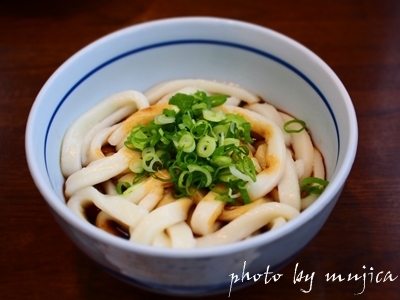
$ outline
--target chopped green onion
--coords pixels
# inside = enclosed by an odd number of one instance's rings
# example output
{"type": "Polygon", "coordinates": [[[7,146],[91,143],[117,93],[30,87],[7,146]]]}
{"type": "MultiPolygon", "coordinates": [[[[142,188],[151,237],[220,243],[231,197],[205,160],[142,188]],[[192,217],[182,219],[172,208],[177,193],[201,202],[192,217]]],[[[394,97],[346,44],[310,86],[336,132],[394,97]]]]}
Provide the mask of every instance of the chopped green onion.
{"type": "Polygon", "coordinates": [[[329,181],[316,177],[308,177],[303,179],[300,186],[300,190],[302,191],[302,194],[306,196],[310,194],[321,194],[329,183],[329,181]]]}
{"type": "Polygon", "coordinates": [[[177,183],[179,188],[184,191],[186,195],[190,195],[191,194],[190,187],[192,183],[193,177],[193,176],[189,171],[185,170],[181,172],[179,176],[178,181],[177,183]]]}
{"type": "Polygon", "coordinates": [[[190,131],[194,138],[199,139],[205,136],[211,128],[211,126],[207,121],[203,120],[199,120],[191,127],[190,131]]]}
{"type": "Polygon", "coordinates": [[[198,142],[196,148],[197,154],[201,157],[207,157],[211,156],[216,148],[216,143],[215,139],[209,136],[204,136],[206,137],[202,137],[198,142]]]}
{"type": "Polygon", "coordinates": [[[137,148],[138,149],[143,150],[147,143],[148,138],[146,134],[142,131],[141,126],[137,127],[134,127],[128,139],[125,143],[126,146],[131,149],[137,148]]]}
{"type": "Polygon", "coordinates": [[[142,159],[142,168],[148,172],[154,172],[160,170],[161,168],[162,163],[160,159],[156,154],[157,153],[150,152],[144,155],[143,156],[142,159]]]}
{"type": "Polygon", "coordinates": [[[153,147],[147,147],[143,149],[142,152],[142,156],[145,156],[149,154],[154,154],[155,152],[155,148],[153,147]]]}
{"type": "Polygon", "coordinates": [[[182,149],[182,151],[189,153],[193,151],[196,147],[196,144],[194,139],[192,135],[188,133],[183,135],[182,136],[179,140],[178,145],[178,147],[182,149]]]}
{"type": "Polygon", "coordinates": [[[124,191],[123,191],[122,195],[127,195],[131,193],[135,190],[140,186],[139,181],[144,178],[143,177],[142,175],[137,179],[141,179],[140,180],[136,180],[136,176],[131,186],[124,191]]]}
{"type": "Polygon", "coordinates": [[[216,107],[224,104],[228,96],[224,95],[208,95],[204,92],[198,91],[191,95],[177,93],[169,99],[170,108],[166,109],[146,125],[140,125],[133,127],[125,143],[126,147],[132,150],[141,152],[141,159],[134,159],[129,165],[132,172],[136,174],[135,178],[130,186],[120,183],[118,189],[123,193],[133,192],[137,183],[149,176],[165,181],[156,175],[157,170],[166,169],[170,175],[169,181],[173,183],[175,197],[181,197],[193,195],[197,190],[205,188],[218,191],[218,199],[233,203],[240,201],[245,204],[250,202],[246,187],[247,182],[256,180],[256,173],[254,164],[249,156],[249,148],[243,144],[252,143],[250,123],[241,116],[233,114],[225,114],[216,107]],[[215,188],[220,185],[223,190],[215,188]]]}
{"type": "Polygon", "coordinates": [[[205,120],[213,122],[219,122],[225,119],[226,118],[225,114],[221,111],[219,110],[210,110],[204,109],[203,112],[203,116],[205,120]]]}
{"type": "Polygon", "coordinates": [[[243,173],[237,169],[234,165],[230,165],[229,168],[230,171],[232,175],[236,176],[238,178],[248,182],[248,181],[252,181],[252,180],[250,176],[243,173]]]}
{"type": "Polygon", "coordinates": [[[207,109],[207,104],[205,103],[197,103],[192,106],[192,108],[196,116],[201,115],[204,111],[205,110],[207,109]]]}
{"type": "Polygon", "coordinates": [[[122,195],[124,192],[124,191],[128,189],[131,185],[129,182],[124,182],[120,181],[122,182],[118,182],[116,186],[116,190],[118,194],[122,195]]]}
{"type": "Polygon", "coordinates": [[[220,167],[228,167],[232,162],[232,158],[228,156],[218,156],[214,158],[213,157],[212,161],[214,164],[220,167]]]}
{"type": "Polygon", "coordinates": [[[192,173],[196,172],[200,172],[204,175],[206,180],[203,186],[206,187],[210,186],[210,185],[212,182],[212,177],[210,171],[203,167],[197,165],[191,164],[190,163],[187,167],[189,172],[192,173]]]}
{"type": "Polygon", "coordinates": [[[164,114],[163,114],[156,116],[154,122],[154,123],[159,125],[173,123],[175,121],[175,117],[169,117],[164,114]]]}
{"type": "Polygon", "coordinates": [[[190,113],[186,112],[182,117],[181,119],[182,123],[178,125],[183,125],[179,127],[181,128],[179,129],[183,129],[187,128],[189,129],[193,128],[194,124],[195,124],[190,113]]]}
{"type": "Polygon", "coordinates": [[[136,173],[136,175],[133,180],[132,185],[132,186],[138,183],[144,179],[146,178],[147,173],[144,169],[141,173],[136,173]]]}
{"type": "Polygon", "coordinates": [[[243,181],[238,184],[238,188],[241,194],[244,204],[249,204],[251,201],[247,190],[245,186],[245,183],[243,181]]]}
{"type": "Polygon", "coordinates": [[[211,105],[212,107],[216,107],[224,104],[229,96],[221,94],[217,94],[209,97],[211,100],[211,105]]]}
{"type": "Polygon", "coordinates": [[[129,164],[129,169],[134,173],[139,173],[143,172],[144,168],[143,170],[142,163],[142,159],[138,159],[136,160],[132,160],[129,164]]]}
{"type": "Polygon", "coordinates": [[[230,172],[229,168],[228,167],[228,172],[223,172],[223,173],[219,175],[218,179],[222,182],[226,183],[233,182],[238,180],[238,177],[234,175],[230,172]]]}
{"type": "Polygon", "coordinates": [[[296,119],[295,119],[288,121],[284,123],[284,128],[285,132],[290,133],[298,133],[302,131],[306,128],[306,124],[304,121],[296,119]],[[296,129],[293,129],[293,126],[292,124],[300,125],[301,126],[299,129],[298,126],[294,126],[298,128],[296,129]],[[292,127],[290,130],[289,126],[292,127]],[[290,126],[291,124],[292,126],[290,126]]]}
{"type": "Polygon", "coordinates": [[[231,144],[236,146],[237,148],[240,144],[240,140],[236,138],[227,138],[225,139],[224,140],[223,146],[224,145],[229,145],[231,144]]]}
{"type": "Polygon", "coordinates": [[[227,136],[229,128],[229,124],[219,124],[221,125],[217,125],[212,128],[212,131],[216,136],[220,137],[221,135],[226,136],[227,136]]]}

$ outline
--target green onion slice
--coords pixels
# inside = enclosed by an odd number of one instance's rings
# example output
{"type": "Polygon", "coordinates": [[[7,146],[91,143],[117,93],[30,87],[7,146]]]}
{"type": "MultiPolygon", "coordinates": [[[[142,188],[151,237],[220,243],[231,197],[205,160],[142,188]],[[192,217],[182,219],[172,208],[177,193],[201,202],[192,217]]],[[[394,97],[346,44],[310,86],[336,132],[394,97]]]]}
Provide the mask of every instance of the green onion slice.
{"type": "Polygon", "coordinates": [[[306,124],[304,121],[296,119],[295,119],[288,121],[284,123],[284,128],[285,132],[290,133],[298,133],[302,131],[306,128],[306,124]],[[294,126],[298,129],[295,129],[293,128],[293,124],[295,124],[298,126],[294,126]],[[300,125],[300,128],[297,127],[299,127],[298,125],[300,125]],[[292,126],[290,126],[291,124],[292,126]]]}
{"type": "Polygon", "coordinates": [[[205,136],[200,139],[197,144],[196,149],[197,154],[201,157],[206,157],[204,158],[211,156],[216,148],[216,140],[213,138],[209,136],[205,136]]]}
{"type": "Polygon", "coordinates": [[[329,181],[316,177],[307,177],[302,180],[300,187],[302,194],[306,196],[310,194],[321,194],[329,183],[329,181]]]}
{"type": "Polygon", "coordinates": [[[218,110],[212,110],[204,109],[203,112],[203,118],[208,121],[215,122],[219,122],[225,119],[226,117],[225,115],[222,111],[218,110]]]}
{"type": "Polygon", "coordinates": [[[189,153],[195,150],[196,146],[195,140],[194,139],[192,135],[188,133],[184,134],[183,134],[179,140],[178,145],[178,147],[182,149],[182,151],[189,153]]]}
{"type": "Polygon", "coordinates": [[[175,117],[168,116],[164,114],[162,114],[155,117],[154,123],[159,125],[173,123],[175,121],[175,117]]]}
{"type": "Polygon", "coordinates": [[[209,187],[212,182],[212,177],[210,172],[207,168],[192,164],[189,164],[187,167],[189,172],[191,173],[198,172],[202,173],[202,174],[204,177],[205,181],[202,181],[202,187],[209,187]]]}
{"type": "Polygon", "coordinates": [[[128,182],[123,182],[121,181],[117,183],[116,188],[117,193],[121,195],[125,192],[124,191],[131,187],[131,184],[128,182]]]}

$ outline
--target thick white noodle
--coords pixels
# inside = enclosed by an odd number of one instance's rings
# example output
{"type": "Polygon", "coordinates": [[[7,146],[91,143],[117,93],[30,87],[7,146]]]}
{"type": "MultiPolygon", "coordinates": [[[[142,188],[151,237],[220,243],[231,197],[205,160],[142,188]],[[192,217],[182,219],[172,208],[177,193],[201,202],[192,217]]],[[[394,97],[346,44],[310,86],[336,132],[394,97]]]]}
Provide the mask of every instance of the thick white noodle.
{"type": "Polygon", "coordinates": [[[254,94],[236,85],[218,82],[209,80],[197,79],[180,79],[178,80],[173,80],[161,83],[155,86],[148,90],[144,94],[148,100],[151,105],[155,103],[166,95],[177,91],[189,86],[197,89],[204,90],[210,93],[214,93],[230,95],[242,100],[248,103],[256,103],[260,101],[260,98],[254,94]]]}
{"type": "MultiPolygon", "coordinates": [[[[134,185],[124,192],[124,197],[129,201],[133,203],[137,204],[141,207],[149,211],[153,210],[161,200],[164,195],[164,183],[152,177],[150,177],[134,185]]],[[[135,176],[135,173],[128,173],[117,180],[120,182],[132,182],[135,176]]]]}
{"type": "Polygon", "coordinates": [[[304,160],[300,159],[298,159],[294,161],[296,169],[297,175],[297,176],[299,179],[303,177],[305,170],[305,164],[304,160]]]}
{"type": "Polygon", "coordinates": [[[257,230],[266,225],[274,219],[279,217],[283,217],[288,221],[299,215],[299,211],[286,204],[278,203],[266,203],[255,207],[244,214],[238,217],[220,229],[215,232],[202,237],[197,238],[197,247],[208,247],[222,245],[240,241],[250,235],[257,230]]]}
{"type": "MultiPolygon", "coordinates": [[[[313,145],[310,136],[306,130],[302,130],[301,132],[296,133],[292,133],[292,145],[294,152],[295,160],[304,160],[304,172],[300,179],[303,179],[311,176],[313,165],[314,146],[313,145]]],[[[284,122],[286,122],[295,119],[287,114],[281,113],[284,122]]]]}
{"type": "Polygon", "coordinates": [[[74,195],[68,200],[67,205],[76,215],[85,220],[88,221],[87,217],[85,213],[85,208],[93,203],[94,202],[83,195],[74,195]]]}
{"type": "Polygon", "coordinates": [[[272,230],[277,228],[287,223],[287,222],[283,217],[279,217],[274,219],[268,224],[269,231],[270,230],[272,230]]]}
{"type": "Polygon", "coordinates": [[[316,149],[314,149],[313,164],[313,176],[316,177],[320,178],[325,179],[325,170],[323,158],[320,152],[316,149]]]}
{"type": "Polygon", "coordinates": [[[166,232],[170,238],[172,248],[194,248],[196,245],[196,241],[193,235],[192,229],[190,227],[185,221],[180,221],[182,222],[177,223],[166,228],[166,232]]]}
{"type": "Polygon", "coordinates": [[[162,182],[158,180],[153,178],[149,178],[146,183],[146,190],[147,190],[146,194],[140,201],[138,205],[148,210],[148,211],[152,211],[157,205],[162,198],[163,196],[164,191],[164,187],[162,182]]]}
{"type": "Polygon", "coordinates": [[[311,194],[301,199],[301,209],[302,211],[309,207],[312,204],[316,201],[319,195],[315,194],[311,194]]]}
{"type": "Polygon", "coordinates": [[[105,194],[112,195],[118,195],[118,193],[116,189],[116,185],[114,184],[112,180],[108,180],[102,184],[102,186],[105,192],[105,194]]]}
{"type": "Polygon", "coordinates": [[[121,108],[116,111],[106,118],[102,120],[98,123],[92,126],[88,132],[84,136],[81,147],[81,160],[82,166],[86,166],[91,161],[88,157],[88,152],[90,149],[91,144],[94,138],[101,130],[110,128],[111,126],[115,125],[125,118],[133,113],[137,109],[133,105],[129,105],[121,108]]]}
{"type": "Polygon", "coordinates": [[[215,227],[214,226],[216,220],[221,213],[226,203],[227,202],[216,200],[217,193],[210,191],[196,206],[192,215],[190,223],[192,229],[195,234],[202,235],[206,235],[214,231],[215,227]]]}
{"type": "Polygon", "coordinates": [[[230,207],[227,209],[222,211],[220,215],[218,216],[218,220],[225,221],[225,222],[230,221],[231,221],[236,218],[245,213],[256,206],[260,205],[267,202],[272,200],[269,200],[264,198],[260,198],[248,204],[244,205],[239,205],[235,207],[230,207]]]}
{"type": "Polygon", "coordinates": [[[172,243],[170,238],[165,231],[161,231],[155,236],[151,245],[157,247],[168,248],[172,248],[172,243]]]}
{"type": "Polygon", "coordinates": [[[261,136],[265,138],[265,140],[268,145],[268,151],[266,156],[266,160],[269,166],[256,176],[256,182],[251,181],[247,183],[247,189],[251,200],[253,201],[268,194],[278,183],[283,173],[286,160],[286,148],[281,130],[275,124],[259,114],[239,107],[229,106],[222,106],[218,108],[227,113],[231,113],[240,115],[250,122],[252,127],[252,131],[256,132],[261,136]]]}
{"type": "Polygon", "coordinates": [[[98,208],[105,212],[112,217],[118,220],[127,226],[131,228],[135,227],[139,222],[144,217],[149,214],[147,210],[125,199],[119,195],[115,196],[101,194],[98,190],[91,186],[88,186],[76,192],[76,193],[68,202],[68,203],[76,197],[92,201],[98,208]]]}
{"type": "Polygon", "coordinates": [[[88,148],[87,148],[85,159],[85,161],[82,161],[82,164],[85,165],[89,164],[91,162],[105,157],[101,147],[107,144],[107,140],[109,137],[121,124],[116,124],[112,126],[100,129],[93,137],[88,148]]]}
{"type": "Polygon", "coordinates": [[[164,190],[164,194],[162,198],[158,203],[156,207],[160,207],[167,204],[174,202],[176,199],[173,194],[173,191],[169,189],[170,190],[164,190]]]}
{"type": "Polygon", "coordinates": [[[129,165],[130,160],[139,154],[137,152],[128,150],[127,148],[123,148],[115,154],[111,156],[105,157],[98,160],[94,161],[86,167],[82,168],[67,178],[65,185],[65,193],[67,197],[71,196],[75,192],[80,189],[84,187],[91,186],[104,182],[126,171],[129,165]]]}
{"type": "Polygon", "coordinates": [[[260,114],[264,116],[276,124],[281,130],[285,140],[285,144],[286,146],[290,146],[291,142],[291,135],[284,130],[284,122],[281,115],[280,114],[275,107],[269,104],[265,103],[253,103],[255,104],[250,104],[245,106],[244,108],[251,110],[260,114]]]}
{"type": "Polygon", "coordinates": [[[239,98],[235,97],[228,97],[225,103],[226,105],[235,106],[240,106],[238,105],[242,102],[241,101],[239,98]]]}
{"type": "Polygon", "coordinates": [[[298,178],[296,168],[290,151],[288,149],[287,151],[285,169],[282,177],[278,185],[279,202],[287,204],[300,211],[300,200],[301,198],[298,178]]]}
{"type": "Polygon", "coordinates": [[[143,94],[136,91],[123,91],[125,92],[116,93],[105,99],[83,114],[69,127],[63,140],[61,152],[61,170],[64,176],[66,177],[79,170],[82,168],[81,158],[82,154],[82,145],[84,137],[89,130],[108,116],[122,107],[127,106],[134,105],[137,109],[141,109],[150,105],[147,100],[143,95],[143,94]]]}
{"type": "Polygon", "coordinates": [[[151,244],[154,239],[156,235],[163,231],[168,227],[183,221],[187,218],[187,214],[190,207],[193,203],[191,199],[187,198],[181,198],[172,203],[165,205],[155,209],[142,219],[136,227],[130,227],[130,240],[134,242],[145,244],[151,244]]]}
{"type": "Polygon", "coordinates": [[[257,149],[254,155],[254,157],[257,162],[255,165],[257,171],[258,168],[260,170],[256,173],[259,173],[264,169],[268,167],[267,163],[267,159],[268,147],[267,143],[263,143],[257,147],[257,149]]]}

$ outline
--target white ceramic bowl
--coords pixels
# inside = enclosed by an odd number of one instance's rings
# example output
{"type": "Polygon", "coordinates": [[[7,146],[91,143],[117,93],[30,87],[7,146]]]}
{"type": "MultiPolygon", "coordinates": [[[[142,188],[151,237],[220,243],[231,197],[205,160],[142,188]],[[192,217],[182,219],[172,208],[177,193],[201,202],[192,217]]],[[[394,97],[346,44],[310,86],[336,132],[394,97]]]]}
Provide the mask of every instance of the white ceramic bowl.
{"type": "MultiPolygon", "coordinates": [[[[179,295],[202,295],[216,293],[228,293],[231,286],[231,274],[242,274],[244,263],[249,274],[264,273],[267,266],[276,271],[287,263],[306,246],[322,227],[336,203],[354,161],[358,140],[356,116],[351,100],[343,85],[331,69],[319,58],[303,46],[289,38],[271,30],[254,25],[233,20],[200,17],[167,19],[140,24],[115,32],[92,43],[67,60],[48,80],[34,102],[26,128],[26,154],[32,176],[56,220],[73,242],[86,254],[113,275],[136,286],[163,293],[179,295]],[[280,228],[241,242],[212,248],[185,250],[164,249],[136,244],[108,234],[77,217],[67,208],[63,194],[64,179],[60,170],[60,147],[64,134],[72,121],[100,100],[113,93],[127,89],[143,91],[162,81],[180,78],[198,78],[237,83],[262,97],[280,109],[306,121],[315,143],[323,153],[330,183],[319,199],[299,216],[280,228]]],[[[233,288],[244,286],[253,280],[233,283],[233,288]]]]}

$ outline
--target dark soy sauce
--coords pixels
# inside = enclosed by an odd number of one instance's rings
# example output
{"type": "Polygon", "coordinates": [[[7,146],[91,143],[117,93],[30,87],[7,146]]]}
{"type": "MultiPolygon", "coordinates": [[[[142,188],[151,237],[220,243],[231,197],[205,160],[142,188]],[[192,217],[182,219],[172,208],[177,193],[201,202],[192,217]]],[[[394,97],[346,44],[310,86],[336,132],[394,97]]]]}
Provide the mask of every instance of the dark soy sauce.
{"type": "MultiPolygon", "coordinates": [[[[105,231],[116,236],[126,239],[130,239],[130,235],[128,231],[124,229],[121,225],[116,222],[112,220],[107,220],[103,225],[102,227],[98,227],[105,231]]],[[[94,204],[91,204],[84,208],[85,215],[88,221],[93,225],[97,227],[96,222],[97,217],[101,210],[94,204]]]]}

